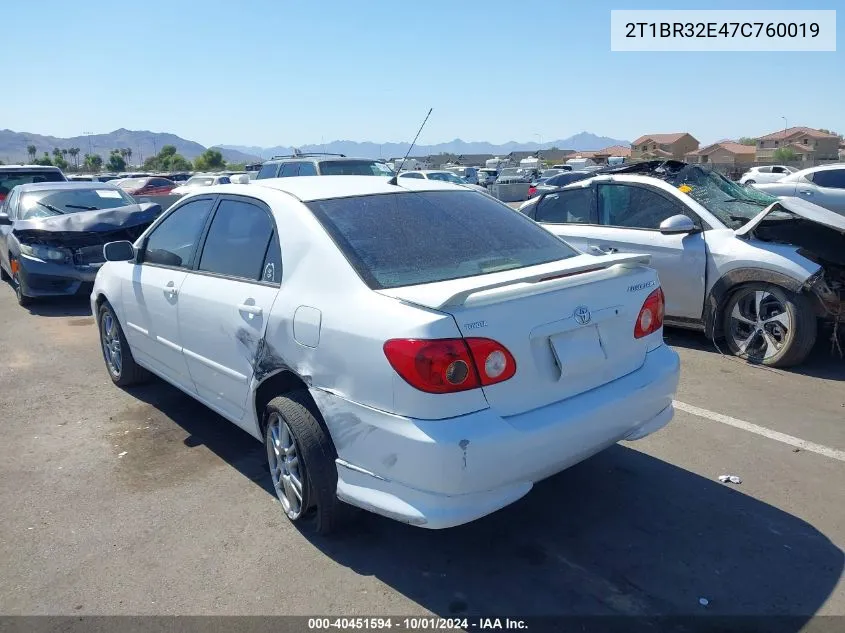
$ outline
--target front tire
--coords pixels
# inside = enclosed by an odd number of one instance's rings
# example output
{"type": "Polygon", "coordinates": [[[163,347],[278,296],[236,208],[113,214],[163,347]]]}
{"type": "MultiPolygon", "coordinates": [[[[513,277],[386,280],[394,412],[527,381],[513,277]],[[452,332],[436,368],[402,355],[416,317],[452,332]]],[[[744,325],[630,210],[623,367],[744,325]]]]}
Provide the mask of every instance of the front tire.
{"type": "Polygon", "coordinates": [[[22,307],[27,307],[31,305],[34,299],[24,294],[19,271],[15,271],[16,267],[11,263],[16,261],[10,258],[10,266],[14,272],[11,277],[11,281],[15,291],[17,303],[22,307]]]}
{"type": "Polygon", "coordinates": [[[779,286],[759,282],[743,285],[730,296],[723,313],[723,327],[728,347],[733,354],[751,362],[773,367],[788,367],[802,363],[813,349],[817,335],[817,319],[809,299],[806,295],[794,293],[779,286]]]}
{"type": "Polygon", "coordinates": [[[298,525],[309,526],[318,534],[324,535],[333,531],[341,521],[344,504],[336,496],[337,483],[336,450],[316,408],[307,391],[297,390],[275,398],[268,403],[265,413],[265,443],[273,486],[286,515],[290,521],[298,525]]]}
{"type": "Polygon", "coordinates": [[[99,310],[97,320],[102,351],[107,370],[113,383],[120,387],[126,387],[144,382],[149,378],[149,373],[135,362],[119,322],[112,308],[108,303],[104,302],[99,310]]]}
{"type": "Polygon", "coordinates": [[[753,185],[757,182],[753,180],[748,180],[744,182],[745,186],[753,185]]]}

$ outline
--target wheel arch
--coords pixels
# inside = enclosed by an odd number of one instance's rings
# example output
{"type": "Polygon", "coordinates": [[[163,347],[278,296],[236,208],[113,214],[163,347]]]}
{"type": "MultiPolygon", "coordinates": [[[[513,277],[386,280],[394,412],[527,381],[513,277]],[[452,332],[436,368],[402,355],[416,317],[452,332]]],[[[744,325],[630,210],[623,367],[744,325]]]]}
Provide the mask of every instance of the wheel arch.
{"type": "Polygon", "coordinates": [[[265,431],[264,409],[273,398],[297,390],[301,390],[307,393],[315,411],[319,411],[317,404],[310,395],[307,382],[298,374],[290,368],[284,367],[262,379],[258,386],[254,391],[253,403],[258,429],[262,437],[265,431]]]}
{"type": "Polygon", "coordinates": [[[704,308],[703,320],[705,332],[708,338],[716,338],[722,335],[722,326],[719,317],[726,303],[732,294],[741,286],[754,282],[770,283],[779,286],[796,293],[800,293],[804,287],[804,282],[779,272],[761,268],[741,268],[727,272],[714,283],[708,295],[704,308]]]}

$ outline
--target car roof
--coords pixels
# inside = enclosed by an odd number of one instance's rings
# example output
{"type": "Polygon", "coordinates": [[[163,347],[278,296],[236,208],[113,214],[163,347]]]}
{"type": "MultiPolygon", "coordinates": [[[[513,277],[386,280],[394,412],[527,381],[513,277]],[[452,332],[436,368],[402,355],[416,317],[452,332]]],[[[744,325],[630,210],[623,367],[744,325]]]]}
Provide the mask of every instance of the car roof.
{"type": "Polygon", "coordinates": [[[203,195],[211,193],[230,194],[238,194],[253,197],[260,197],[261,189],[270,189],[288,193],[303,202],[328,199],[368,195],[399,193],[410,191],[469,191],[466,187],[441,181],[422,179],[411,179],[404,181],[401,186],[390,184],[388,177],[370,176],[302,176],[256,180],[247,185],[236,184],[216,185],[202,189],[203,195]]]}
{"type": "Polygon", "coordinates": [[[63,190],[86,189],[116,189],[111,182],[79,181],[60,181],[56,182],[46,182],[22,184],[17,186],[20,193],[45,190],[63,190]]]}
{"type": "Polygon", "coordinates": [[[819,165],[803,170],[808,172],[811,171],[824,171],[840,169],[845,169],[845,163],[830,163],[832,164],[819,165]]]}
{"type": "Polygon", "coordinates": [[[312,161],[316,162],[329,161],[361,161],[384,162],[382,159],[350,156],[326,155],[305,155],[301,156],[288,156],[281,158],[272,158],[263,162],[266,163],[277,163],[299,161],[312,161]]]}
{"type": "Polygon", "coordinates": [[[55,166],[33,165],[28,164],[24,165],[0,165],[0,171],[27,171],[38,170],[54,172],[61,172],[61,169],[55,166]]]}

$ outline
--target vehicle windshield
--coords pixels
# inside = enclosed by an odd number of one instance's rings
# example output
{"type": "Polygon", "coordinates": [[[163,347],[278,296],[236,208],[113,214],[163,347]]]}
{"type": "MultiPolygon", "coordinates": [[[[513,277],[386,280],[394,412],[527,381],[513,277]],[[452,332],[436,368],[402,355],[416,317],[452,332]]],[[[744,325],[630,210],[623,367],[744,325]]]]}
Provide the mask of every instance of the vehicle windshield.
{"type": "Polygon", "coordinates": [[[764,208],[777,201],[776,197],[771,196],[753,188],[745,187],[731,181],[716,172],[695,167],[681,170],[673,183],[679,187],[686,185],[689,189],[686,193],[714,215],[729,228],[737,229],[759,214],[764,208]]]}
{"type": "Polygon", "coordinates": [[[334,160],[320,162],[320,171],[321,175],[355,175],[392,176],[393,172],[385,163],[371,160],[334,160]]]}
{"type": "Polygon", "coordinates": [[[213,185],[214,181],[214,177],[192,177],[185,182],[184,186],[192,187],[193,186],[209,186],[213,185]]]}
{"type": "Polygon", "coordinates": [[[80,212],[115,208],[135,204],[135,200],[119,189],[113,188],[81,188],[73,189],[40,190],[22,193],[20,202],[21,219],[31,219],[80,212]]]}
{"type": "Polygon", "coordinates": [[[457,184],[466,184],[466,181],[455,174],[450,172],[433,172],[428,174],[428,179],[449,182],[457,184]]]}
{"type": "Polygon", "coordinates": [[[8,171],[0,170],[0,201],[4,200],[14,186],[18,185],[42,182],[58,182],[65,181],[62,173],[56,170],[20,170],[8,171]]]}
{"type": "Polygon", "coordinates": [[[532,266],[573,257],[578,253],[522,214],[516,213],[494,199],[469,191],[438,191],[359,196],[309,202],[308,206],[364,281],[374,290],[443,281],[532,266]]]}

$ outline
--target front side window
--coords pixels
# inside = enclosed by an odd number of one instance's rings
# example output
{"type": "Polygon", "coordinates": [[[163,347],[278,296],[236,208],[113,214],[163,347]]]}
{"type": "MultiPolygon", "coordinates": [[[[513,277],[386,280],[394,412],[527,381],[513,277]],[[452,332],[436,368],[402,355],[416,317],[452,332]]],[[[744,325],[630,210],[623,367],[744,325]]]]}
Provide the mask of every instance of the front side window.
{"type": "Polygon", "coordinates": [[[305,162],[301,163],[300,162],[298,176],[316,176],[317,172],[316,168],[314,164],[310,162],[305,162]]]}
{"type": "Polygon", "coordinates": [[[644,187],[625,185],[599,185],[598,189],[599,211],[599,223],[604,225],[611,226],[644,229],[658,229],[661,222],[670,217],[685,212],[681,207],[658,193],[644,187]]]}
{"type": "Polygon", "coordinates": [[[143,259],[144,263],[155,264],[187,268],[191,266],[191,261],[203,229],[214,202],[214,198],[205,198],[197,200],[192,200],[172,211],[152,232],[147,239],[143,259]]]}
{"type": "Polygon", "coordinates": [[[593,223],[592,213],[593,205],[593,191],[591,187],[586,187],[547,194],[538,204],[535,218],[537,222],[553,223],[557,224],[564,223],[593,223]]]}
{"type": "Polygon", "coordinates": [[[813,177],[813,181],[817,186],[821,187],[841,189],[845,189],[845,169],[831,169],[827,170],[820,170],[814,173],[813,177]]]}
{"type": "Polygon", "coordinates": [[[203,247],[198,270],[255,281],[262,280],[266,273],[264,263],[270,240],[273,233],[273,224],[268,214],[262,207],[246,201],[231,199],[222,199],[212,221],[203,247]]]}
{"type": "Polygon", "coordinates": [[[278,177],[296,177],[299,173],[299,167],[300,163],[296,162],[290,162],[282,164],[278,177]]]}
{"type": "Polygon", "coordinates": [[[373,289],[392,288],[475,276],[562,260],[575,256],[577,252],[531,220],[489,197],[470,191],[437,191],[371,195],[314,201],[306,203],[368,286],[373,289]]]}
{"type": "Polygon", "coordinates": [[[255,179],[275,178],[278,165],[277,163],[267,163],[262,165],[255,179]]]}
{"type": "Polygon", "coordinates": [[[393,172],[386,164],[378,161],[370,160],[340,159],[342,160],[321,161],[319,167],[321,175],[353,175],[392,176],[393,172]]]}
{"type": "Polygon", "coordinates": [[[424,179],[423,175],[417,172],[409,172],[400,174],[400,178],[405,178],[424,179]]]}

